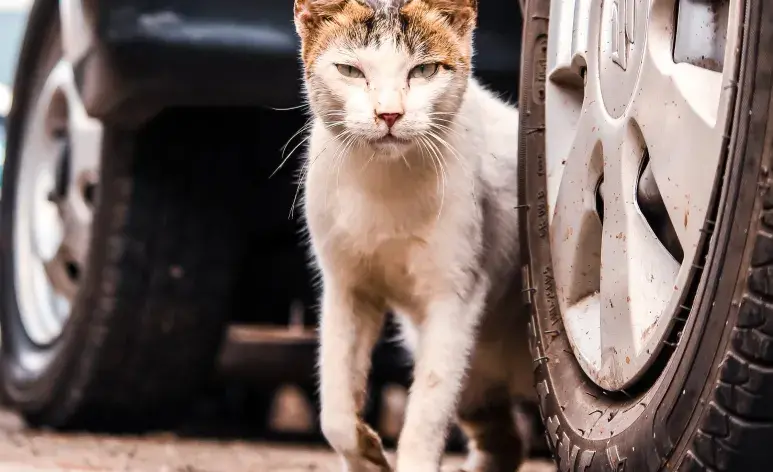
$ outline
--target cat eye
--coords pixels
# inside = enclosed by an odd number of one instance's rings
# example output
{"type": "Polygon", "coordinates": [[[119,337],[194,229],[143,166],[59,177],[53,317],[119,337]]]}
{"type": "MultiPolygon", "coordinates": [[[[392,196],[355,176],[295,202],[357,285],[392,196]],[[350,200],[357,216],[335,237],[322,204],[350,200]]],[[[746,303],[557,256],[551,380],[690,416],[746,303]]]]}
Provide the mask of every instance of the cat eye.
{"type": "Polygon", "coordinates": [[[439,68],[439,63],[429,63],[427,64],[422,64],[415,67],[411,70],[409,74],[409,78],[421,78],[428,79],[436,74],[439,68]]]}
{"type": "Polygon", "coordinates": [[[363,78],[365,77],[363,72],[357,68],[353,66],[346,64],[336,64],[338,71],[343,75],[350,78],[363,78]]]}

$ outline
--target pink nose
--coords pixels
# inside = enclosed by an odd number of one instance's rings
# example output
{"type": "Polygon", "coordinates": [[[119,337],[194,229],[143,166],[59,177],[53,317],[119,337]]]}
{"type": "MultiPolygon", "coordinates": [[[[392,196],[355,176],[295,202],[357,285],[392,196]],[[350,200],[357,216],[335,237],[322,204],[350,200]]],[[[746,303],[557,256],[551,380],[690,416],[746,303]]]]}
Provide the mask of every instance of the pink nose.
{"type": "Polygon", "coordinates": [[[382,113],[378,115],[387,125],[390,129],[394,126],[395,122],[403,115],[400,113],[382,113]]]}

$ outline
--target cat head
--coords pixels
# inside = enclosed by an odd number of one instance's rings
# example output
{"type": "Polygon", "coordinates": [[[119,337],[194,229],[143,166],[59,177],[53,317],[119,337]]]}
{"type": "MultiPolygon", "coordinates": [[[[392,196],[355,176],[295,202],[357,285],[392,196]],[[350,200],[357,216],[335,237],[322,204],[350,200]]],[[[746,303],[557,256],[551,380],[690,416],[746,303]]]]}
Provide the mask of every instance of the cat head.
{"type": "Polygon", "coordinates": [[[443,134],[461,103],[471,70],[473,32],[477,14],[477,0],[295,0],[295,24],[302,43],[301,56],[304,64],[307,95],[313,111],[335,133],[376,149],[399,151],[416,144],[422,137],[432,133],[443,134]]]}

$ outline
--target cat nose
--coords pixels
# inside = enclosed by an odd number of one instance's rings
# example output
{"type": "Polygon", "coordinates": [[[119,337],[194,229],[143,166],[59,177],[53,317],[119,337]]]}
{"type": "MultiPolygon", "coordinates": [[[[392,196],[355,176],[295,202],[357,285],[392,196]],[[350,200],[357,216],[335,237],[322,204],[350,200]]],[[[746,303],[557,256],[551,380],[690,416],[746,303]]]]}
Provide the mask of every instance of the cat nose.
{"type": "Polygon", "coordinates": [[[378,114],[378,117],[384,121],[390,129],[394,126],[395,122],[403,115],[400,113],[380,113],[382,114],[378,114]]]}

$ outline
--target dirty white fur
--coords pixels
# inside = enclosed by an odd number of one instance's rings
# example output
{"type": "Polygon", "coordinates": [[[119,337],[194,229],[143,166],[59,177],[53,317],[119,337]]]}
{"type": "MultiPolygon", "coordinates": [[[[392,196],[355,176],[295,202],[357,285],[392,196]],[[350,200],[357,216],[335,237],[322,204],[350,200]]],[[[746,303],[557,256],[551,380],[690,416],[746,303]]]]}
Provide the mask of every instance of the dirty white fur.
{"type": "Polygon", "coordinates": [[[471,77],[443,69],[429,79],[405,79],[417,60],[389,44],[356,51],[332,48],[320,56],[306,88],[315,115],[306,161],[304,207],[314,255],[322,276],[323,290],[320,332],[321,425],[326,438],[341,455],[348,472],[372,470],[372,464],[381,462],[378,439],[361,421],[371,354],[389,309],[399,314],[406,346],[415,354],[414,379],[394,469],[398,472],[437,472],[441,459],[447,431],[457,411],[471,440],[467,471],[510,472],[519,464],[522,452],[517,436],[504,446],[492,444],[491,435],[515,435],[508,419],[489,421],[486,412],[508,416],[507,400],[516,372],[515,364],[525,350],[521,315],[516,212],[518,111],[492,94],[471,77]],[[391,133],[406,142],[379,142],[389,128],[375,116],[381,113],[402,113],[391,133]],[[368,80],[343,76],[334,65],[351,62],[363,71],[368,80]]]}

